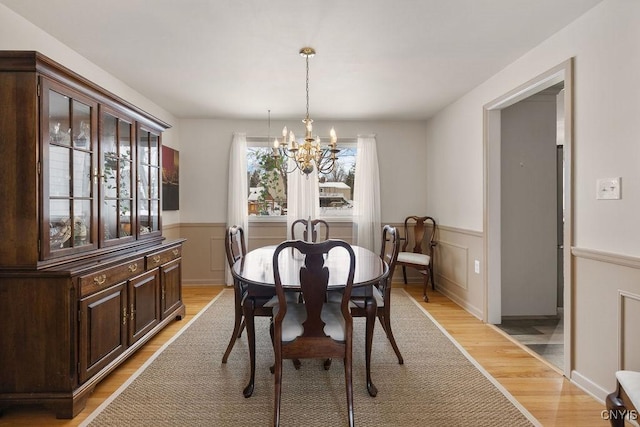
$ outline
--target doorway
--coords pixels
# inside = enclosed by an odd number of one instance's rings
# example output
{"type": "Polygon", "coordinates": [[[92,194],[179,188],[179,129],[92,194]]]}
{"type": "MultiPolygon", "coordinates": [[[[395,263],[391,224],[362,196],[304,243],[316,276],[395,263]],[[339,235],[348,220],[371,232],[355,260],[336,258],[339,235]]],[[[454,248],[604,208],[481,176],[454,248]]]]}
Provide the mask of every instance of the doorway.
{"type": "MultiPolygon", "coordinates": [[[[564,372],[569,372],[570,366],[570,286],[563,286],[564,282],[571,283],[566,254],[571,242],[570,212],[571,166],[571,82],[572,61],[569,60],[485,106],[485,255],[485,322],[499,324],[506,320],[526,320],[529,327],[536,318],[545,324],[542,331],[549,331],[549,322],[560,320],[560,330],[566,333],[554,337],[553,350],[561,350],[559,361],[555,353],[553,362],[564,372]]],[[[534,338],[532,349],[547,351],[553,348],[548,343],[536,343],[534,338]]]]}

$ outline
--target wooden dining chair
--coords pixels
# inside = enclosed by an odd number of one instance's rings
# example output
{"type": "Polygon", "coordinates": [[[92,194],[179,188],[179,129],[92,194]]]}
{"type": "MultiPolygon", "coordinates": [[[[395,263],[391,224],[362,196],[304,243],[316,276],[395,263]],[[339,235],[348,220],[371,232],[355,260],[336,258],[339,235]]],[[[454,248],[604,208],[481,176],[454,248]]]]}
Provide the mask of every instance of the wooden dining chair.
{"type": "Polygon", "coordinates": [[[375,318],[378,318],[389,341],[397,357],[399,364],[404,364],[403,358],[395,340],[391,327],[390,317],[391,299],[391,287],[392,279],[399,251],[399,241],[397,228],[388,225],[384,225],[382,233],[382,242],[380,254],[381,259],[388,265],[388,274],[379,282],[372,289],[376,304],[375,317],[368,312],[368,300],[363,294],[364,288],[355,288],[352,293],[350,308],[352,317],[367,317],[366,329],[365,358],[366,363],[367,387],[370,395],[376,397],[377,391],[371,382],[370,365],[373,333],[375,318]]]}
{"type": "MultiPolygon", "coordinates": [[[[251,336],[255,336],[253,316],[271,317],[271,308],[275,301],[275,290],[264,287],[260,288],[258,292],[253,292],[248,296],[249,286],[234,277],[233,281],[234,303],[234,319],[233,332],[222,358],[222,363],[226,363],[236,341],[240,337],[245,326],[252,329],[251,336]]],[[[242,259],[247,252],[243,228],[236,225],[229,226],[225,235],[225,246],[229,267],[233,269],[233,264],[242,259]]],[[[255,374],[255,340],[249,339],[249,355],[251,366],[251,379],[255,374]]],[[[251,380],[244,392],[245,397],[249,397],[253,392],[253,381],[251,380]]]]}
{"type": "MultiPolygon", "coordinates": [[[[223,356],[222,363],[227,363],[228,357],[236,341],[241,335],[243,328],[247,327],[248,342],[250,361],[250,378],[248,384],[243,391],[243,395],[248,398],[253,394],[255,379],[255,340],[254,317],[272,317],[272,306],[277,302],[274,289],[266,287],[255,287],[251,290],[248,285],[234,277],[234,329],[226,350],[223,356]]],[[[228,228],[225,237],[225,244],[227,260],[232,269],[234,263],[242,259],[246,253],[246,246],[243,228],[235,225],[228,228]]],[[[297,294],[289,293],[287,299],[297,300],[297,294]]],[[[300,365],[299,360],[294,360],[294,368],[299,369],[300,365]]]]}
{"type": "MultiPolygon", "coordinates": [[[[251,287],[234,277],[234,329],[221,363],[227,363],[228,357],[237,339],[241,337],[242,331],[246,325],[247,330],[250,364],[250,378],[248,384],[243,391],[243,395],[248,398],[253,394],[255,379],[255,336],[254,317],[272,317],[272,306],[277,303],[275,289],[263,286],[251,287]]],[[[227,260],[232,269],[235,262],[240,261],[246,253],[246,247],[243,228],[235,225],[228,228],[225,237],[225,245],[227,260]]],[[[299,293],[287,293],[287,299],[297,301],[299,293]]],[[[300,363],[297,359],[293,361],[295,369],[300,369],[300,363]]]]}
{"type": "Polygon", "coordinates": [[[320,237],[322,241],[329,239],[329,225],[325,220],[319,219],[310,220],[304,219],[296,219],[291,226],[291,232],[292,240],[296,240],[299,239],[308,242],[318,242],[318,238],[320,237]],[[309,239],[309,229],[311,229],[311,239],[309,239]]]}
{"type": "Polygon", "coordinates": [[[280,416],[283,359],[308,358],[341,358],[344,362],[344,367],[349,426],[354,426],[352,371],[352,319],[349,308],[349,301],[352,291],[355,269],[355,254],[349,244],[341,240],[329,240],[319,243],[310,243],[292,240],[281,243],[276,249],[273,256],[273,273],[278,302],[273,308],[273,341],[275,356],[274,426],[279,426],[280,416]],[[279,256],[282,251],[289,248],[293,248],[305,256],[304,263],[299,272],[300,285],[304,303],[287,301],[280,273],[279,256]],[[325,301],[330,272],[323,263],[330,250],[346,250],[349,255],[349,268],[342,299],[338,304],[325,301]]]}
{"type": "MultiPolygon", "coordinates": [[[[233,281],[234,291],[234,310],[235,314],[234,327],[232,335],[222,359],[222,363],[226,363],[229,355],[235,343],[236,339],[240,337],[245,325],[242,309],[242,300],[247,287],[234,277],[233,281]]],[[[225,247],[227,260],[230,268],[233,268],[234,263],[242,258],[246,253],[246,247],[244,237],[244,233],[243,228],[235,225],[227,228],[225,236],[225,247]]]]}
{"type": "Polygon", "coordinates": [[[435,289],[433,262],[434,249],[437,244],[435,239],[437,226],[434,218],[427,216],[409,216],[405,219],[403,229],[404,233],[404,237],[399,238],[404,242],[397,258],[397,265],[402,266],[404,283],[407,284],[406,267],[411,267],[417,269],[423,276],[423,297],[424,301],[428,302],[427,290],[429,281],[431,282],[432,289],[435,289]],[[431,228],[429,232],[426,228],[428,222],[431,222],[431,228]]]}
{"type": "Polygon", "coordinates": [[[625,418],[632,419],[637,422],[638,420],[638,408],[640,408],[640,372],[628,370],[621,370],[616,372],[616,390],[607,396],[606,401],[606,406],[608,413],[608,418],[612,427],[624,427],[625,423],[625,418]]]}
{"type": "MultiPolygon", "coordinates": [[[[223,356],[222,363],[227,363],[228,357],[236,341],[241,335],[246,323],[243,311],[243,301],[247,294],[248,286],[234,277],[234,329],[226,350],[223,356]]],[[[228,264],[232,269],[235,262],[241,260],[247,252],[243,228],[235,225],[227,228],[225,236],[225,247],[228,264]]],[[[253,296],[253,315],[271,317],[271,306],[264,307],[275,295],[275,291],[272,292],[268,291],[263,295],[258,297],[253,296]]]]}

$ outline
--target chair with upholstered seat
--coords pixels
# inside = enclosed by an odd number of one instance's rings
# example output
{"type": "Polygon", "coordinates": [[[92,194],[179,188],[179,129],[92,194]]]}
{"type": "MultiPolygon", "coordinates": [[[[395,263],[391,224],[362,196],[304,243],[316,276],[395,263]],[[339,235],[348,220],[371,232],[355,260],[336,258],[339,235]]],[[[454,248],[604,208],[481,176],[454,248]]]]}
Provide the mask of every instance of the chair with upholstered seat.
{"type": "Polygon", "coordinates": [[[329,239],[329,225],[326,221],[319,219],[310,220],[304,219],[296,219],[291,226],[291,232],[292,240],[296,240],[299,239],[308,242],[315,242],[327,240],[329,239]]]}
{"type": "Polygon", "coordinates": [[[626,370],[616,371],[617,386],[615,391],[607,396],[606,400],[607,414],[612,427],[623,427],[625,424],[625,418],[629,418],[638,421],[638,414],[637,410],[640,406],[640,372],[626,370]]]}
{"type": "MultiPolygon", "coordinates": [[[[265,287],[256,287],[250,292],[247,284],[240,281],[234,277],[234,329],[227,347],[222,359],[222,363],[226,363],[237,339],[241,336],[242,330],[246,327],[251,329],[249,336],[255,337],[253,317],[272,317],[272,306],[276,303],[275,290],[265,287]]],[[[227,228],[225,239],[226,255],[230,268],[246,254],[246,246],[243,227],[233,225],[227,228]]],[[[249,384],[243,391],[244,397],[250,397],[253,392],[255,373],[255,339],[248,339],[250,362],[250,379],[249,384]]],[[[297,292],[286,295],[290,299],[297,299],[297,292]]],[[[293,364],[298,369],[300,365],[296,359],[293,364]]]]}
{"type": "MultiPolygon", "coordinates": [[[[379,320],[392,347],[397,357],[399,364],[404,364],[403,359],[392,332],[390,318],[391,296],[391,289],[392,277],[394,272],[399,249],[399,242],[397,229],[389,225],[385,225],[382,234],[382,244],[380,256],[388,265],[388,275],[373,287],[373,296],[376,302],[376,316],[379,320]]],[[[367,380],[367,387],[371,395],[375,396],[377,391],[375,387],[371,387],[370,368],[370,361],[374,323],[376,317],[368,317],[366,326],[367,330],[366,334],[367,338],[365,351],[367,380]]],[[[360,294],[364,288],[355,288],[351,297],[351,313],[353,317],[367,317],[367,307],[366,298],[360,294]]]]}
{"type": "MultiPolygon", "coordinates": [[[[226,363],[229,355],[236,341],[240,336],[245,326],[242,310],[242,300],[247,287],[234,277],[234,307],[235,317],[233,333],[222,359],[222,363],[226,363]]],[[[246,253],[246,246],[244,238],[244,231],[242,227],[236,226],[231,226],[227,228],[225,236],[225,247],[227,260],[230,268],[233,268],[234,263],[242,258],[246,253]]]]}
{"type": "Polygon", "coordinates": [[[273,273],[278,302],[273,309],[272,333],[275,356],[274,426],[279,426],[280,416],[283,359],[310,358],[342,358],[344,363],[349,426],[354,426],[352,371],[352,319],[349,308],[349,301],[352,291],[355,268],[355,254],[349,244],[340,240],[329,240],[319,243],[309,243],[298,240],[282,242],[276,249],[273,256],[273,273]],[[304,255],[304,262],[299,271],[300,285],[304,302],[292,302],[287,300],[280,275],[279,254],[284,250],[290,248],[304,255]],[[342,299],[339,303],[326,302],[325,297],[328,286],[330,273],[324,262],[330,251],[342,251],[347,251],[349,258],[349,268],[342,299]]]}
{"type": "Polygon", "coordinates": [[[397,265],[402,266],[404,283],[407,283],[406,267],[411,267],[417,269],[423,276],[423,285],[424,283],[423,297],[424,301],[428,301],[427,291],[429,280],[433,289],[435,289],[433,262],[434,249],[437,244],[435,240],[437,226],[434,218],[427,216],[408,216],[404,222],[404,237],[400,239],[404,241],[397,258],[397,265]],[[430,221],[431,228],[429,231],[425,228],[430,221]]]}
{"type": "MultiPolygon", "coordinates": [[[[226,363],[230,353],[236,341],[240,337],[244,327],[253,328],[253,316],[270,317],[272,314],[272,304],[275,303],[275,291],[264,287],[248,296],[248,286],[234,277],[234,310],[235,312],[234,329],[227,347],[222,359],[222,363],[226,363]]],[[[225,245],[227,260],[229,264],[230,268],[246,254],[246,246],[243,227],[233,225],[227,228],[225,236],[225,245]]],[[[250,384],[243,392],[245,397],[249,397],[253,392],[253,387],[255,371],[255,341],[249,340],[249,348],[251,368],[251,379],[250,384]]]]}
{"type": "MultiPolygon", "coordinates": [[[[230,340],[226,350],[223,356],[222,363],[226,363],[229,355],[236,341],[240,336],[245,326],[245,321],[243,313],[243,301],[246,296],[247,290],[247,285],[234,277],[234,308],[235,314],[234,329],[230,340]]],[[[246,253],[246,245],[244,235],[244,231],[242,227],[233,225],[227,228],[225,236],[225,245],[227,260],[230,268],[233,268],[234,263],[242,258],[246,253]]],[[[271,306],[268,304],[275,295],[275,291],[264,289],[264,295],[253,295],[251,307],[254,316],[260,316],[271,317],[271,306]]]]}

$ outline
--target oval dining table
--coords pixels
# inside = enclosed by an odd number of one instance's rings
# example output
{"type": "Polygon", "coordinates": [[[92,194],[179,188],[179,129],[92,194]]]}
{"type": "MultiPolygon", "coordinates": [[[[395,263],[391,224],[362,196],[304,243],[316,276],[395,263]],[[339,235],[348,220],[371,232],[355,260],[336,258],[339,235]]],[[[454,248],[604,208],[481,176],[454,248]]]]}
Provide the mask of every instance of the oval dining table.
{"type": "MultiPolygon", "coordinates": [[[[259,247],[251,251],[233,265],[232,272],[233,276],[247,285],[247,295],[244,299],[243,306],[250,358],[250,381],[243,391],[244,397],[251,397],[255,382],[255,329],[253,312],[256,297],[275,295],[275,284],[273,272],[273,256],[276,245],[259,247]]],[[[389,266],[375,253],[365,248],[352,245],[356,259],[352,296],[365,297],[366,323],[365,354],[367,390],[371,396],[377,396],[377,389],[371,379],[370,359],[377,307],[371,286],[386,278],[389,266]]],[[[349,268],[349,259],[346,251],[337,249],[330,252],[325,259],[325,266],[329,268],[328,291],[339,291],[345,287],[349,268]]],[[[299,272],[304,263],[303,255],[286,250],[281,252],[279,262],[281,279],[285,290],[293,292],[300,291],[299,272]]]]}

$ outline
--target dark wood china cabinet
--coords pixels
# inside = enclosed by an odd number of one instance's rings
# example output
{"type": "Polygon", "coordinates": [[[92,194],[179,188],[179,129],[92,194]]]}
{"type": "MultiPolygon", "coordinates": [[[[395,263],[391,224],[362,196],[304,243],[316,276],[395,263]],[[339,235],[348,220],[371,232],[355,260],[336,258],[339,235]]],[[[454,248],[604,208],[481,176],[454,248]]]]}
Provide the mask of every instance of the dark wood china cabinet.
{"type": "Polygon", "coordinates": [[[161,208],[161,138],[168,125],[37,52],[27,51],[0,51],[0,256],[0,411],[13,404],[41,404],[52,409],[59,418],[71,418],[84,408],[88,396],[98,382],[172,320],[184,317],[185,309],[181,297],[181,259],[183,239],[168,241],[162,237],[161,208]]]}

